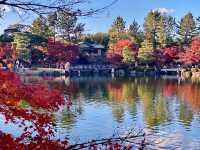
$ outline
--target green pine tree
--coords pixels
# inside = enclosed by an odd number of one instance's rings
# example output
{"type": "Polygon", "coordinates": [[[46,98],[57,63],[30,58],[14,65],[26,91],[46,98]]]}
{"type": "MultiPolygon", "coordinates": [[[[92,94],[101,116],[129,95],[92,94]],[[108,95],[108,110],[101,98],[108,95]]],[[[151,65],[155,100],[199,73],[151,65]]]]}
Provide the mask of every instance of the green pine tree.
{"type": "Polygon", "coordinates": [[[17,57],[21,59],[26,61],[30,60],[31,56],[31,52],[30,48],[31,44],[31,39],[28,33],[23,33],[17,32],[19,33],[15,33],[14,43],[16,44],[16,48],[17,52],[16,50],[17,57]]]}
{"type": "Polygon", "coordinates": [[[192,14],[192,12],[191,14],[190,12],[186,14],[181,20],[178,27],[178,31],[179,39],[182,44],[189,44],[194,36],[197,35],[197,30],[196,23],[192,14]]]}
{"type": "Polygon", "coordinates": [[[111,27],[111,28],[108,33],[109,35],[109,45],[111,45],[118,42],[118,41],[122,39],[126,39],[129,38],[129,37],[125,31],[127,30],[125,30],[126,28],[126,23],[123,19],[123,18],[119,16],[119,17],[116,18],[113,23],[111,27]]]}
{"type": "Polygon", "coordinates": [[[155,11],[150,11],[145,19],[144,23],[143,27],[144,25],[144,40],[148,41],[149,44],[150,42],[153,47],[153,49],[156,49],[157,47],[157,31],[158,25],[160,18],[161,14],[159,12],[155,11]]]}
{"type": "Polygon", "coordinates": [[[175,32],[175,19],[173,17],[169,16],[168,16],[164,14],[165,15],[161,15],[158,23],[157,34],[158,38],[157,38],[159,46],[159,48],[165,48],[167,46],[171,46],[173,44],[173,40],[174,40],[173,36],[175,32]]]}
{"type": "Polygon", "coordinates": [[[140,28],[140,25],[134,20],[130,26],[129,26],[128,30],[128,34],[132,37],[133,37],[134,43],[139,45],[140,46],[143,40],[143,33],[140,28]]]}
{"type": "Polygon", "coordinates": [[[41,17],[39,17],[35,19],[32,24],[32,33],[36,35],[48,38],[51,34],[52,36],[52,33],[49,28],[45,19],[41,17]]]}

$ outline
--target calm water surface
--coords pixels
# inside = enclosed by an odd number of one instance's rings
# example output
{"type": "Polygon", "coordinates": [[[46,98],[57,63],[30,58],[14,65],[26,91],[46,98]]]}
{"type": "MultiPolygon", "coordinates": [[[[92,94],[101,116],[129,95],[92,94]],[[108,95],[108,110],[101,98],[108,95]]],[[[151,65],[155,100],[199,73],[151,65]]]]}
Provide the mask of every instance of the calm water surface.
{"type": "MultiPolygon", "coordinates": [[[[180,81],[176,78],[135,78],[117,79],[93,77],[89,78],[84,77],[80,78],[48,78],[32,77],[22,77],[23,82],[28,83],[32,83],[43,82],[54,88],[61,90],[63,94],[70,95],[73,105],[69,111],[65,107],[61,107],[58,112],[52,113],[56,121],[57,132],[56,135],[61,139],[68,135],[73,142],[84,141],[104,137],[110,137],[115,132],[121,132],[132,128],[141,129],[150,134],[148,140],[155,144],[151,149],[200,149],[200,84],[189,81],[180,81]]],[[[1,123],[5,130],[12,132],[17,136],[18,131],[14,131],[12,126],[8,127],[1,123]]]]}

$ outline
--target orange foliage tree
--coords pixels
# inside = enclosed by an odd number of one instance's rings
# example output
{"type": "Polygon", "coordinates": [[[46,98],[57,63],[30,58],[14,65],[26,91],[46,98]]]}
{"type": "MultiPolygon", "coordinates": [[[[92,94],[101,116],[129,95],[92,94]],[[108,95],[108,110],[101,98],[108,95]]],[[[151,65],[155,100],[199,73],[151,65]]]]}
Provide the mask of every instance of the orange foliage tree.
{"type": "Polygon", "coordinates": [[[130,51],[132,55],[132,57],[136,57],[138,52],[138,46],[135,44],[130,40],[126,39],[127,40],[120,40],[116,43],[111,46],[107,54],[107,60],[112,63],[116,63],[116,61],[117,61],[121,62],[123,58],[123,50],[126,48],[128,48],[130,51]]]}
{"type": "Polygon", "coordinates": [[[72,45],[62,43],[61,41],[54,41],[51,39],[49,39],[47,48],[48,50],[47,49],[48,56],[51,56],[49,57],[54,58],[54,61],[59,63],[66,62],[66,61],[71,62],[76,61],[79,57],[79,47],[75,45],[70,44],[72,45]]]}
{"type": "Polygon", "coordinates": [[[14,52],[15,52],[13,47],[11,43],[3,42],[4,43],[0,43],[0,61],[5,63],[6,64],[10,64],[14,62],[14,58],[15,58],[14,52]]]}
{"type": "Polygon", "coordinates": [[[194,39],[193,40],[190,47],[185,50],[186,51],[179,54],[180,59],[180,63],[181,62],[185,64],[197,64],[200,60],[200,39],[199,37],[194,39]]]}

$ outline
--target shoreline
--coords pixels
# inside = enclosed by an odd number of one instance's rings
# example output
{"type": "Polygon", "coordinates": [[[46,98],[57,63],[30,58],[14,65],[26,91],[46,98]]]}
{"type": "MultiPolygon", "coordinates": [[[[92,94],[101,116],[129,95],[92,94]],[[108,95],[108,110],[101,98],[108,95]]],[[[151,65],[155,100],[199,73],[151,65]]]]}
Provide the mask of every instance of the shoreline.
{"type": "Polygon", "coordinates": [[[171,72],[167,72],[160,70],[147,69],[138,71],[136,70],[122,69],[120,68],[113,71],[110,69],[105,70],[99,69],[81,70],[74,70],[70,69],[69,71],[65,71],[64,69],[50,68],[24,68],[14,71],[18,74],[23,75],[42,76],[56,76],[54,77],[63,76],[102,76],[107,76],[124,77],[128,77],[147,76],[151,76],[170,75],[177,75],[179,74],[175,71],[171,72]]]}

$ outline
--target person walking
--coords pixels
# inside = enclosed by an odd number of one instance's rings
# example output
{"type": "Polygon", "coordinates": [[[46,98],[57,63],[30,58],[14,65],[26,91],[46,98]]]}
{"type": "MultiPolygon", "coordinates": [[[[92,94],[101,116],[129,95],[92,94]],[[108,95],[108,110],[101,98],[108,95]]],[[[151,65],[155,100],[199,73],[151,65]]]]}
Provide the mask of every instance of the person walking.
{"type": "Polygon", "coordinates": [[[64,66],[65,71],[65,75],[69,75],[70,69],[70,63],[68,62],[66,62],[64,66]]]}

